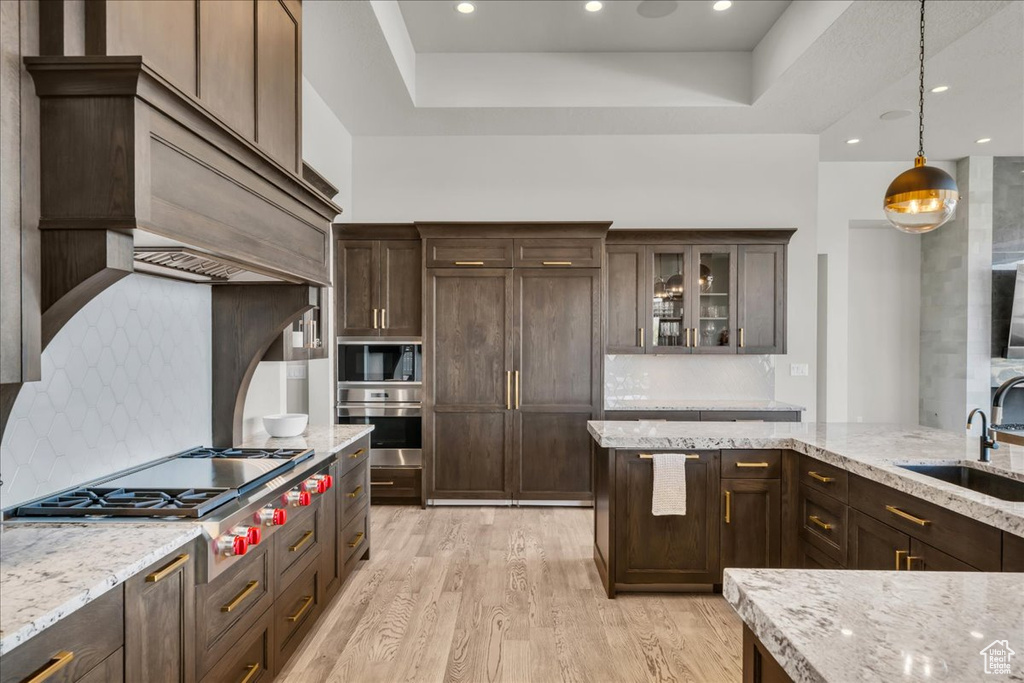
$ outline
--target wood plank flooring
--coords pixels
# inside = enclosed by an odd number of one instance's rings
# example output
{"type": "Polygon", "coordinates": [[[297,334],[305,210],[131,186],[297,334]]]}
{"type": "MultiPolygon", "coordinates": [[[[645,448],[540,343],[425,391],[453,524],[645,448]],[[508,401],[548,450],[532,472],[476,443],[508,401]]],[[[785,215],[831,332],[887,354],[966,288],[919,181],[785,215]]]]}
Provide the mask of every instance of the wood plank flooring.
{"type": "Polygon", "coordinates": [[[442,681],[468,682],[610,682],[737,681],[741,680],[741,621],[718,594],[627,594],[610,601],[604,596],[592,558],[592,510],[567,508],[430,508],[377,506],[372,509],[372,556],[352,576],[278,680],[287,683],[339,682],[350,683],[442,681]]]}

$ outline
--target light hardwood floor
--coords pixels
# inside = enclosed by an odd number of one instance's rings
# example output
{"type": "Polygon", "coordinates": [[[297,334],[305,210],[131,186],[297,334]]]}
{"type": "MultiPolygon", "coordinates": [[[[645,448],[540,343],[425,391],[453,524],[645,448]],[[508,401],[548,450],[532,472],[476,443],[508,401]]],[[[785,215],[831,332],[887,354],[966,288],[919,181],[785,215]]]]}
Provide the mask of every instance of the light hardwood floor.
{"type": "Polygon", "coordinates": [[[372,514],[372,556],[353,575],[278,680],[288,683],[326,681],[352,683],[421,681],[510,682],[740,681],[741,675],[741,621],[719,595],[626,594],[610,601],[604,596],[592,558],[592,510],[565,508],[466,508],[373,507],[372,514]]]}

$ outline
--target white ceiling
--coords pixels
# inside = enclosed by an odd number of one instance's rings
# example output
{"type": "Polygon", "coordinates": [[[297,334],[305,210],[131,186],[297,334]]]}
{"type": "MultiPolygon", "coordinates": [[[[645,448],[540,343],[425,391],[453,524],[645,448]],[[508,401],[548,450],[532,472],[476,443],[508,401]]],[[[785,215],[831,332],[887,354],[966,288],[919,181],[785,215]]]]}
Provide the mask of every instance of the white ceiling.
{"type": "Polygon", "coordinates": [[[676,9],[662,18],[645,18],[637,12],[638,0],[604,0],[603,10],[593,13],[582,10],[583,0],[477,0],[477,11],[465,16],[454,11],[454,0],[400,0],[399,5],[416,53],[551,52],[751,51],[790,4],[789,0],[738,0],[730,10],[723,12],[712,10],[712,0],[668,2],[662,5],[676,9]]]}
{"type": "MultiPolygon", "coordinates": [[[[583,96],[543,99],[535,90],[506,88],[489,99],[483,87],[469,88],[459,80],[467,68],[453,69],[443,98],[437,82],[445,75],[434,69],[438,59],[474,60],[473,55],[417,53],[416,22],[407,18],[420,10],[389,0],[330,2],[308,0],[304,5],[304,70],[306,77],[354,135],[508,135],[801,133],[821,135],[822,159],[879,160],[911,159],[916,149],[916,116],[889,123],[877,119],[887,109],[916,109],[918,3],[905,0],[859,0],[826,25],[808,27],[795,20],[811,6],[824,7],[824,0],[804,0],[790,4],[755,50],[718,52],[724,59],[747,55],[753,74],[750,97],[729,99],[728,106],[694,98],[669,106],[636,100],[610,107],[583,96]],[[380,7],[391,4],[396,21],[383,29],[380,7]],[[781,64],[759,87],[758,68],[781,64]],[[406,51],[395,49],[396,24],[406,43],[406,51]],[[860,145],[846,146],[849,136],[863,139],[860,145]]],[[[972,153],[1007,156],[1024,154],[1024,0],[933,2],[928,5],[928,83],[948,82],[950,92],[928,96],[926,150],[932,160],[953,159],[972,153]],[[981,135],[994,139],[983,149],[972,142],[981,135]]],[[[486,18],[491,4],[509,5],[502,12],[584,12],[575,0],[543,2],[503,2],[483,0],[478,11],[466,18],[452,11],[452,3],[412,1],[414,5],[444,5],[434,18],[464,30],[464,20],[486,18]]],[[[524,89],[538,82],[537,71],[512,66],[561,57],[551,51],[487,55],[504,70],[490,87],[511,80],[524,89]]],[[[737,0],[733,8],[710,18],[741,23],[720,39],[740,41],[765,30],[756,20],[747,25],[739,11],[753,0],[737,0]]],[[[589,44],[578,36],[511,36],[502,50],[589,44]]],[[[567,56],[579,60],[605,59],[619,80],[633,73],[650,88],[651,73],[617,69],[616,54],[575,53],[567,56]]],[[[471,49],[474,39],[458,42],[448,27],[432,39],[442,50],[471,49]]],[[[622,36],[588,46],[608,52],[635,38],[629,30],[622,36]]],[[[658,77],[662,85],[679,88],[687,73],[658,77]]],[[[693,52],[659,52],[650,59],[690,59],[693,52]]],[[[704,1],[680,4],[680,16],[708,5],[704,1]]],[[[477,83],[487,83],[487,65],[475,64],[477,83]]],[[[668,22],[638,18],[634,12],[624,12],[621,21],[668,22]]],[[[737,70],[732,88],[742,86],[744,76],[737,70]]],[[[635,6],[636,2],[618,0],[613,5],[635,6]]]]}

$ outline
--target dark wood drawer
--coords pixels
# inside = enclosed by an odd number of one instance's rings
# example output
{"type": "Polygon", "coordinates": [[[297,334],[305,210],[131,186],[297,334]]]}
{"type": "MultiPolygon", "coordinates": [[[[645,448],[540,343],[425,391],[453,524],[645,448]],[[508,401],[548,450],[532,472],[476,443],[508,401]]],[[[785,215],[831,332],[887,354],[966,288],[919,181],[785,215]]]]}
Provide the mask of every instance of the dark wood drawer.
{"type": "Polygon", "coordinates": [[[342,519],[341,524],[342,528],[350,521],[359,510],[367,504],[370,494],[367,473],[369,466],[369,461],[364,461],[341,479],[341,487],[338,493],[342,507],[342,519]]]}
{"type": "Polygon", "coordinates": [[[314,496],[312,505],[304,508],[292,508],[299,511],[275,536],[274,552],[276,581],[276,592],[279,596],[303,570],[308,563],[320,555],[322,536],[322,510],[319,496],[314,496]]]}
{"type": "Polygon", "coordinates": [[[363,552],[369,541],[368,515],[369,507],[362,510],[342,531],[339,541],[342,545],[344,562],[347,570],[350,563],[354,563],[355,559],[362,556],[363,552]]]}
{"type": "Polygon", "coordinates": [[[827,555],[805,541],[800,542],[800,567],[806,569],[841,569],[845,567],[832,557],[827,555]]]}
{"type": "Polygon", "coordinates": [[[471,238],[467,239],[457,238],[431,238],[425,240],[426,267],[513,267],[513,240],[502,238],[471,238]]]}
{"type": "Polygon", "coordinates": [[[1002,535],[1003,541],[1002,571],[1007,572],[1024,572],[1024,538],[1004,531],[1002,535]]]}
{"type": "Polygon", "coordinates": [[[803,455],[800,459],[799,470],[799,482],[813,489],[824,493],[843,502],[848,502],[848,473],[844,470],[803,455]]]}
{"type": "Polygon", "coordinates": [[[916,539],[910,538],[910,553],[907,559],[906,568],[910,571],[979,571],[970,565],[954,557],[916,539]]]}
{"type": "Polygon", "coordinates": [[[514,266],[519,267],[602,267],[602,240],[590,238],[569,239],[549,238],[524,238],[514,240],[514,266]]]}
{"type": "Polygon", "coordinates": [[[781,450],[722,450],[722,469],[721,474],[722,478],[767,479],[776,479],[781,477],[781,450]]]}
{"type": "Polygon", "coordinates": [[[264,611],[257,620],[238,640],[236,645],[212,667],[207,675],[200,680],[204,683],[254,683],[271,681],[274,674],[274,629],[273,608],[264,611]]]}
{"type": "Polygon", "coordinates": [[[700,411],[700,421],[720,422],[801,422],[801,413],[796,411],[700,411]]]}
{"type": "Polygon", "coordinates": [[[413,504],[418,504],[421,499],[422,468],[380,467],[371,469],[372,503],[391,502],[413,504]]]}
{"type": "Polygon", "coordinates": [[[322,601],[319,563],[312,563],[278,596],[274,606],[274,630],[276,645],[276,670],[279,672],[290,657],[295,651],[316,620],[322,608],[322,601]]]}
{"type": "Polygon", "coordinates": [[[274,574],[272,570],[272,544],[266,541],[249,552],[243,560],[210,583],[197,586],[196,599],[197,665],[199,677],[203,676],[232,652],[238,639],[257,622],[261,615],[272,605],[274,598],[274,574]]]}
{"type": "Polygon", "coordinates": [[[354,468],[369,461],[370,442],[367,436],[346,447],[338,453],[337,458],[340,464],[340,471],[342,478],[354,468]]]}
{"type": "MultiPolygon", "coordinates": [[[[122,683],[124,680],[124,648],[119,648],[81,678],[75,683],[122,683]]],[[[55,677],[50,677],[49,681],[60,680],[55,677]]]]}
{"type": "Polygon", "coordinates": [[[606,411],[603,418],[608,421],[637,421],[641,420],[652,421],[695,422],[700,420],[700,411],[606,411]]]}
{"type": "Polygon", "coordinates": [[[799,496],[800,534],[802,539],[839,563],[845,565],[847,550],[847,506],[841,502],[801,484],[799,496]]]}
{"type": "Polygon", "coordinates": [[[1001,571],[1002,533],[997,529],[910,495],[855,475],[850,475],[849,496],[851,506],[907,534],[972,566],[985,571],[1001,571]]]}
{"type": "Polygon", "coordinates": [[[46,680],[50,683],[68,683],[79,680],[88,675],[123,645],[124,640],[123,621],[124,613],[123,586],[119,585],[17,647],[0,659],[0,682],[15,683],[27,679],[34,673],[41,675],[48,670],[53,672],[46,680]]]}

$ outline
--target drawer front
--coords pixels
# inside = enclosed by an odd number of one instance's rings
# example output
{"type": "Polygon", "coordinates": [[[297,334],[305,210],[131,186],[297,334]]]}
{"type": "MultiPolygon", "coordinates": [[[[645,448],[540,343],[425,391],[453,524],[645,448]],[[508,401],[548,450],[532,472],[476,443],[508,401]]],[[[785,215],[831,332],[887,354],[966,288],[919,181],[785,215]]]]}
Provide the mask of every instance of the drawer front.
{"type": "Polygon", "coordinates": [[[800,546],[801,554],[801,568],[806,569],[842,569],[843,565],[831,557],[823,553],[813,546],[806,542],[801,542],[800,546]]]}
{"type": "Polygon", "coordinates": [[[999,530],[931,503],[926,502],[907,494],[858,476],[850,476],[850,504],[859,510],[959,560],[984,571],[1001,571],[1002,536],[999,530]]]}
{"type": "Polygon", "coordinates": [[[701,421],[716,422],[801,422],[801,413],[794,411],[700,411],[701,421]]]}
{"type": "Polygon", "coordinates": [[[906,566],[909,571],[979,571],[970,565],[927,544],[912,538],[910,544],[910,553],[908,557],[906,566]]]}
{"type": "Polygon", "coordinates": [[[362,510],[342,531],[339,541],[342,545],[344,563],[347,567],[353,558],[361,557],[369,541],[368,515],[369,507],[362,510]]]}
{"type": "Polygon", "coordinates": [[[776,479],[781,477],[781,450],[722,450],[722,469],[721,474],[722,478],[767,479],[776,479]]]}
{"type": "Polygon", "coordinates": [[[800,534],[802,539],[839,563],[845,565],[847,552],[847,506],[841,502],[801,484],[799,497],[800,525],[800,534]]]}
{"type": "Polygon", "coordinates": [[[276,601],[274,607],[274,623],[276,646],[276,658],[277,671],[281,670],[288,659],[294,652],[317,618],[322,608],[320,569],[319,563],[314,563],[304,570],[288,588],[283,591],[276,601]]]}
{"type": "Polygon", "coordinates": [[[801,456],[799,467],[799,482],[803,485],[826,494],[843,502],[848,502],[848,473],[844,470],[806,456],[801,456]]]}
{"type": "Polygon", "coordinates": [[[370,442],[368,437],[364,437],[342,450],[337,457],[340,464],[340,471],[342,477],[358,466],[369,461],[370,442]]]}
{"type": "Polygon", "coordinates": [[[513,267],[513,239],[505,239],[471,238],[473,239],[431,238],[425,240],[426,260],[426,267],[513,267]]]}
{"type": "Polygon", "coordinates": [[[340,502],[342,506],[342,528],[350,521],[356,512],[366,505],[370,494],[367,475],[369,468],[369,461],[364,461],[342,478],[340,488],[338,493],[340,502]]]}
{"type": "Polygon", "coordinates": [[[273,608],[263,612],[258,619],[238,640],[236,645],[201,679],[202,683],[266,683],[273,679],[275,661],[274,652],[275,646],[273,638],[274,630],[273,608]]]}
{"type": "Polygon", "coordinates": [[[514,266],[519,267],[602,267],[602,240],[591,238],[570,239],[546,238],[524,238],[514,240],[514,266]]]}
{"type": "Polygon", "coordinates": [[[319,496],[314,496],[313,504],[305,508],[294,508],[302,511],[293,518],[289,519],[287,525],[275,535],[274,553],[275,557],[276,587],[278,596],[302,571],[308,562],[320,555],[322,542],[322,512],[319,496]]]}
{"type": "MultiPolygon", "coordinates": [[[[119,648],[81,678],[75,683],[122,683],[124,680],[124,648],[119,648]]],[[[58,680],[55,676],[47,680],[54,681],[58,680]]]]}
{"type": "Polygon", "coordinates": [[[266,542],[249,551],[244,560],[211,583],[199,585],[196,592],[197,665],[200,678],[234,651],[234,647],[239,638],[259,620],[260,616],[272,605],[274,597],[274,583],[272,543],[266,542]]]}
{"type": "Polygon", "coordinates": [[[700,411],[605,411],[604,419],[608,421],[662,421],[685,422],[695,422],[700,421],[700,411]]]}
{"type": "Polygon", "coordinates": [[[422,468],[391,468],[384,467],[370,469],[373,502],[396,502],[419,503],[421,499],[422,468]]]}
{"type": "Polygon", "coordinates": [[[117,587],[64,618],[0,658],[0,682],[15,683],[25,680],[35,673],[52,672],[46,680],[51,683],[76,681],[87,675],[121,647],[124,641],[123,618],[124,613],[123,586],[117,587]]]}

